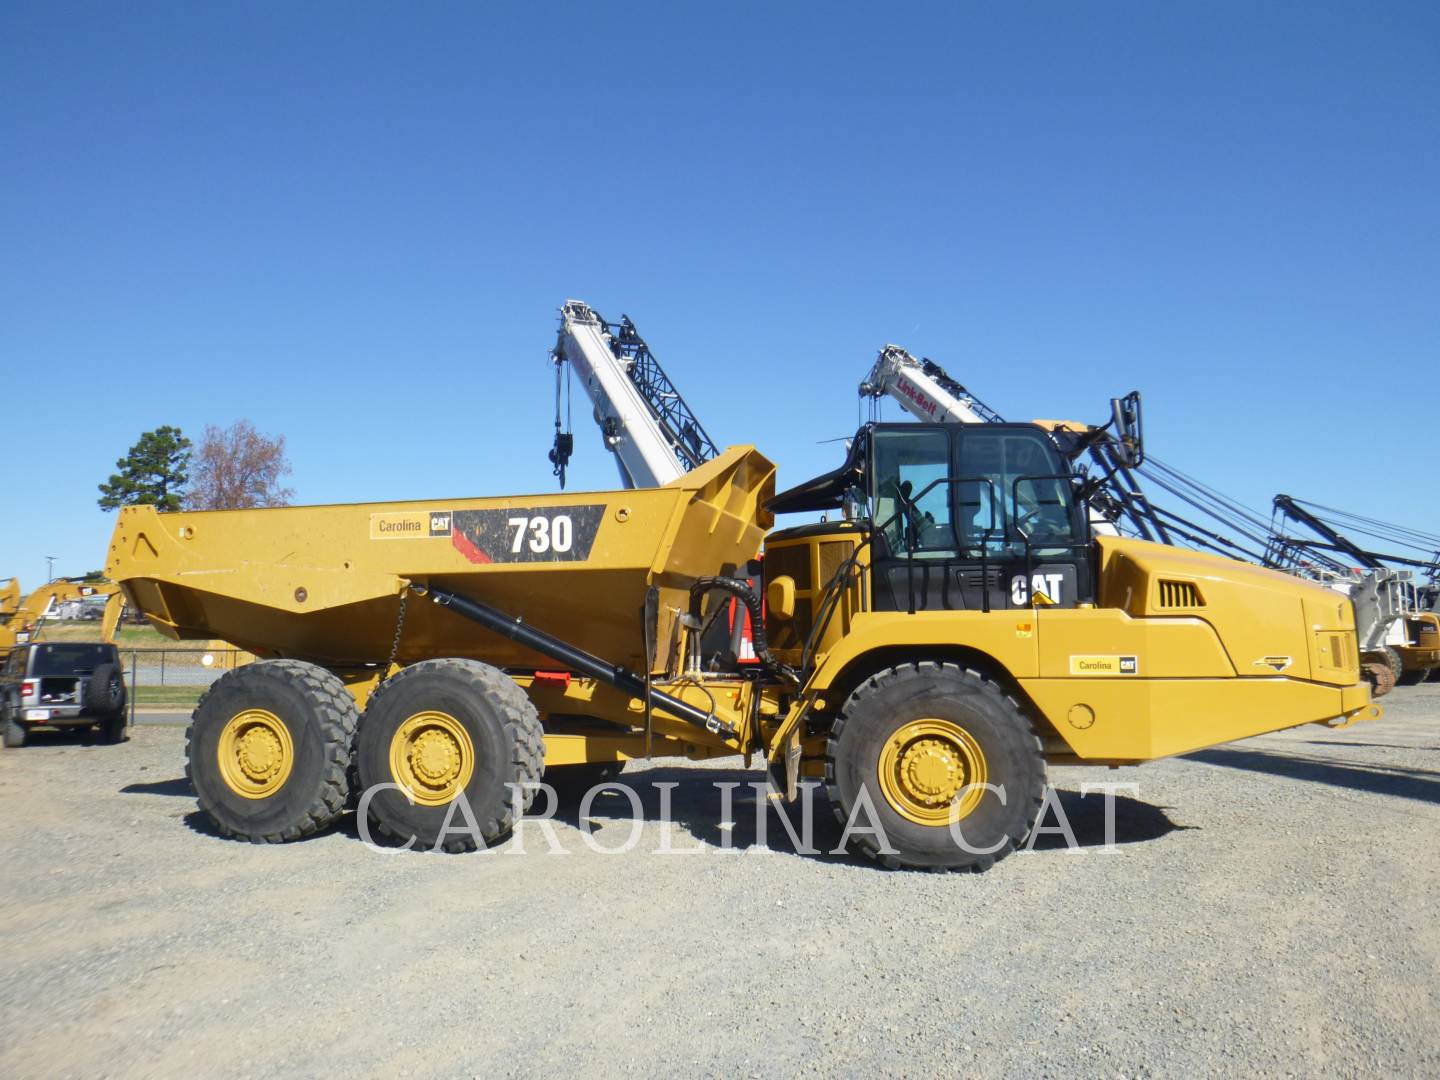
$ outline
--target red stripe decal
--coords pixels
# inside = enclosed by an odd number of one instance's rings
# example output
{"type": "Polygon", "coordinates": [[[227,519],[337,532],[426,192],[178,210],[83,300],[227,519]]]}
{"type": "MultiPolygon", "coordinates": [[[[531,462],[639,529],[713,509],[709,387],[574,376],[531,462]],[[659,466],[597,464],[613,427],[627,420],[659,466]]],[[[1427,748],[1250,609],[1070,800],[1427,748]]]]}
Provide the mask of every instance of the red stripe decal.
{"type": "Polygon", "coordinates": [[[482,550],[478,547],[462,532],[458,529],[453,529],[451,535],[453,546],[467,558],[470,562],[478,564],[489,564],[494,561],[482,550]]]}

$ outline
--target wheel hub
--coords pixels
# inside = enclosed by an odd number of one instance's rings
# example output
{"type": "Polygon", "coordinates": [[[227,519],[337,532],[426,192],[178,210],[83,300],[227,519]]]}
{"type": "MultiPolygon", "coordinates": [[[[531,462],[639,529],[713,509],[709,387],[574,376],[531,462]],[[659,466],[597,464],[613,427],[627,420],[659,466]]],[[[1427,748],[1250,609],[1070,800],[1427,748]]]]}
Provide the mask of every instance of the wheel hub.
{"type": "Polygon", "coordinates": [[[921,825],[946,826],[969,815],[981,801],[988,772],[984,752],[969,731],[954,721],[924,717],[899,726],[884,746],[878,764],[878,777],[881,790],[890,806],[904,817],[921,825]]]}
{"type": "Polygon", "coordinates": [[[244,798],[261,799],[269,797],[281,788],[288,779],[293,768],[294,750],[288,727],[276,714],[262,709],[249,709],[236,714],[222,729],[217,748],[217,758],[222,779],[230,790],[244,798]]]}
{"type": "Polygon", "coordinates": [[[415,775],[423,782],[432,787],[442,785],[458,775],[461,762],[461,753],[456,740],[446,732],[432,729],[423,732],[416,738],[410,752],[410,762],[415,775]]]}
{"type": "Polygon", "coordinates": [[[281,767],[283,755],[279,738],[268,728],[257,725],[247,730],[237,741],[237,754],[238,766],[247,778],[257,783],[262,783],[273,777],[281,767]]]}
{"type": "Polygon", "coordinates": [[[940,739],[921,739],[910,745],[903,753],[900,764],[908,786],[913,794],[928,804],[939,805],[950,802],[959,791],[963,771],[951,747],[940,739]]]}
{"type": "Polygon", "coordinates": [[[390,758],[391,772],[395,782],[404,787],[415,803],[425,805],[445,805],[468,785],[473,774],[476,758],[473,741],[465,727],[449,713],[426,711],[411,715],[397,727],[391,741],[390,758]]]}

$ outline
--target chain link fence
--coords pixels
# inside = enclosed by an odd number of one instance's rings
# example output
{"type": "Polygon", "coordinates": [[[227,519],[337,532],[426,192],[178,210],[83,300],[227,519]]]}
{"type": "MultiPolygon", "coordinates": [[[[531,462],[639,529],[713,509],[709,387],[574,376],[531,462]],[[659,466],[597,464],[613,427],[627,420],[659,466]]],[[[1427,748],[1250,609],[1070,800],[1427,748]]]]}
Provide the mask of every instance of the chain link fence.
{"type": "Polygon", "coordinates": [[[123,645],[119,647],[132,712],[155,708],[190,710],[213,682],[226,672],[254,660],[252,654],[233,648],[157,647],[131,647],[123,645]]]}

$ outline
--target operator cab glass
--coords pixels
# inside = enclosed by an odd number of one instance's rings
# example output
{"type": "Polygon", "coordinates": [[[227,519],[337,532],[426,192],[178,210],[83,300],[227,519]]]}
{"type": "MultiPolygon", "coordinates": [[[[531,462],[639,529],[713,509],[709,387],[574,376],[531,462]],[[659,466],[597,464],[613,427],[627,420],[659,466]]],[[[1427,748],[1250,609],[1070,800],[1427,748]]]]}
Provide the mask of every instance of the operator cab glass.
{"type": "Polygon", "coordinates": [[[1088,526],[1068,465],[1046,433],[1030,424],[931,425],[877,425],[869,430],[868,493],[872,528],[873,601],[877,610],[1026,608],[1036,603],[1069,607],[1092,598],[1088,526]]]}

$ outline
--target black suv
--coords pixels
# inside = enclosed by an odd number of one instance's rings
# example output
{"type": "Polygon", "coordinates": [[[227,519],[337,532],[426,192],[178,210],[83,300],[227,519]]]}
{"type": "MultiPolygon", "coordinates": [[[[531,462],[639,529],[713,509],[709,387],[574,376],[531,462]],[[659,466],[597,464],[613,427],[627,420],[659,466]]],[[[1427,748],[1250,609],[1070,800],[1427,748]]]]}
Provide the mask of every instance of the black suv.
{"type": "Polygon", "coordinates": [[[69,727],[95,726],[104,742],[122,742],[126,736],[126,693],[120,656],[114,644],[43,642],[15,646],[0,668],[0,729],[5,747],[23,747],[28,730],[35,726],[69,727]]]}

